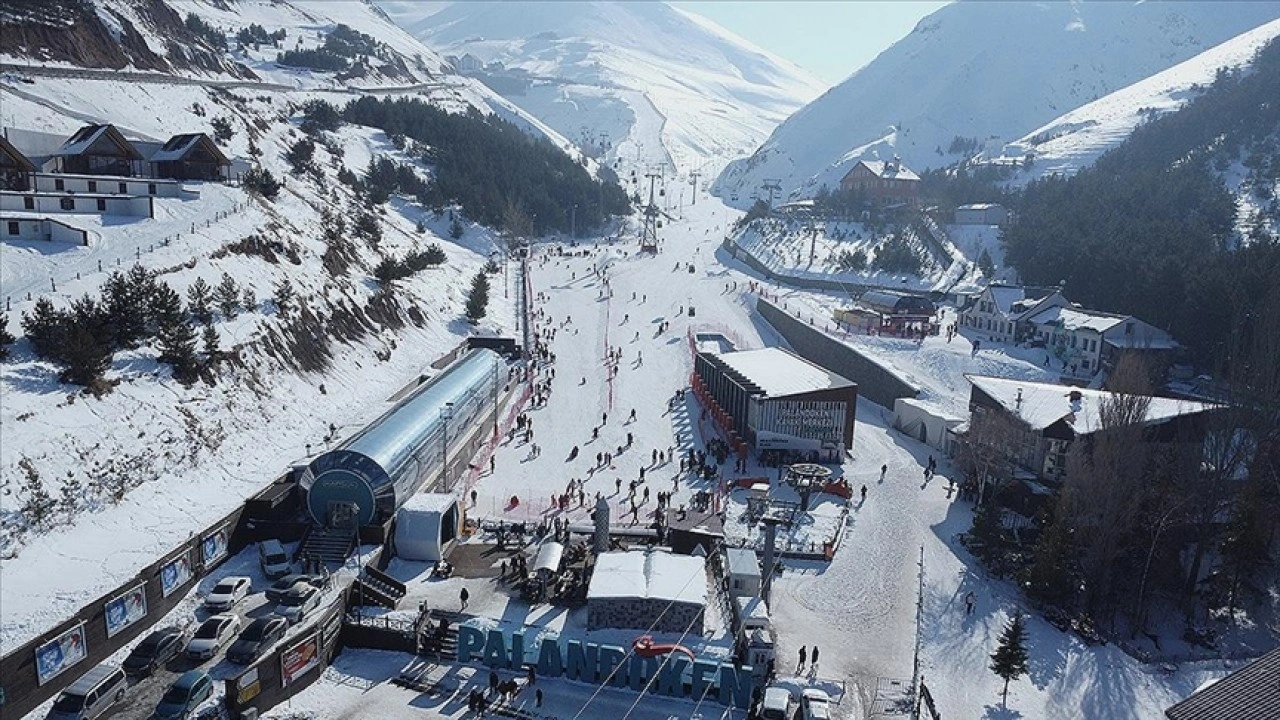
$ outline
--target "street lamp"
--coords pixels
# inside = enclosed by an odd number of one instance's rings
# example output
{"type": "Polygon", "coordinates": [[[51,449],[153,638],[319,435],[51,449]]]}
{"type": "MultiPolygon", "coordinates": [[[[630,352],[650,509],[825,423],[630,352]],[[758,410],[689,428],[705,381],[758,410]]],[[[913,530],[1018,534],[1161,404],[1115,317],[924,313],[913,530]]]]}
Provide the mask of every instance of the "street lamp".
{"type": "Polygon", "coordinates": [[[442,463],[441,492],[448,490],[448,437],[447,432],[448,426],[448,422],[453,416],[454,405],[451,401],[444,404],[440,413],[443,424],[442,463]]]}

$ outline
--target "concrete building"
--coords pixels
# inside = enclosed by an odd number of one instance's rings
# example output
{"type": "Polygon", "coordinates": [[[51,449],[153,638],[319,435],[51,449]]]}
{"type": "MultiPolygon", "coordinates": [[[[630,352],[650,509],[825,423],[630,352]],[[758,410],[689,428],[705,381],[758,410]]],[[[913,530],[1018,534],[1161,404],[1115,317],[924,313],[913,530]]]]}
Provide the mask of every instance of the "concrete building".
{"type": "Polygon", "coordinates": [[[75,194],[51,192],[24,192],[0,191],[0,211],[12,211],[47,214],[95,214],[154,218],[154,207],[153,198],[102,194],[75,194]]]}
{"type": "Polygon", "coordinates": [[[718,407],[733,430],[760,453],[775,451],[789,458],[816,461],[838,460],[852,447],[857,396],[857,384],[778,347],[756,350],[728,352],[701,349],[695,353],[695,392],[705,392],[718,407]]]}
{"type": "Polygon", "coordinates": [[[993,284],[986,288],[959,311],[959,327],[977,330],[983,338],[1005,343],[1012,343],[1018,339],[1019,322],[1028,315],[1050,307],[1070,305],[1069,301],[1055,288],[1039,288],[993,284]]]}
{"type": "Polygon", "coordinates": [[[874,202],[882,204],[913,204],[918,201],[920,189],[920,177],[901,163],[899,158],[887,161],[860,160],[840,181],[841,191],[855,191],[863,193],[874,202]]]}
{"type": "Polygon", "coordinates": [[[148,196],[174,198],[181,195],[181,184],[175,181],[147,178],[107,177],[96,175],[61,173],[42,173],[33,174],[34,188],[37,192],[115,195],[138,197],[148,196]]]}
{"type": "Polygon", "coordinates": [[[89,245],[89,232],[52,218],[28,216],[0,216],[0,227],[4,228],[3,240],[37,240],[85,246],[89,245]]]}
{"type": "Polygon", "coordinates": [[[743,548],[726,548],[725,553],[725,560],[726,578],[730,595],[735,598],[754,597],[760,594],[762,577],[757,554],[753,549],[743,548]]]}
{"type": "Polygon", "coordinates": [[[708,594],[708,585],[704,558],[690,555],[678,555],[658,550],[612,552],[598,555],[587,591],[588,629],[621,628],[681,634],[686,632],[695,637],[701,635],[708,594]]]}
{"type": "Polygon", "coordinates": [[[945,453],[949,456],[955,453],[956,436],[953,431],[964,423],[964,418],[957,417],[927,402],[913,398],[897,398],[894,404],[893,427],[901,432],[945,453]]]}
{"type": "Polygon", "coordinates": [[[1167,332],[1130,316],[1097,312],[1069,306],[1056,306],[1046,308],[1025,317],[1021,322],[1026,327],[1025,336],[1042,343],[1050,353],[1075,374],[1091,375],[1111,364],[1123,352],[1167,352],[1176,349],[1178,345],[1167,332]]]}

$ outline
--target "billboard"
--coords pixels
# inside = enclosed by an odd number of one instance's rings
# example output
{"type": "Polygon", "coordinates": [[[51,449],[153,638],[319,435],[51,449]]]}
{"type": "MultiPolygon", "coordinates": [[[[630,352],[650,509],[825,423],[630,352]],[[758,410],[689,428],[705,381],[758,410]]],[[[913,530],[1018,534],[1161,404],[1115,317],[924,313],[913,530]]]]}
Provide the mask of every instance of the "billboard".
{"type": "Polygon", "coordinates": [[[147,606],[145,590],[145,584],[138,584],[105,604],[104,611],[107,636],[112,637],[122,630],[145,617],[147,613],[147,606]]]}
{"type": "Polygon", "coordinates": [[[201,539],[201,556],[203,564],[207,570],[216,562],[227,556],[229,547],[229,526],[225,525],[201,539]]]}
{"type": "Polygon", "coordinates": [[[191,550],[188,549],[160,568],[161,589],[162,596],[167,597],[180,587],[192,579],[193,575],[191,560],[191,550]]]}
{"type": "Polygon", "coordinates": [[[35,652],[38,683],[42,685],[85,658],[87,653],[87,646],[84,628],[84,624],[80,623],[47,643],[37,647],[35,652]]]}
{"type": "Polygon", "coordinates": [[[257,696],[261,691],[261,684],[259,679],[258,668],[254,667],[247,671],[235,680],[237,695],[237,702],[242,705],[257,696]]]}
{"type": "Polygon", "coordinates": [[[286,686],[310,670],[318,666],[320,662],[320,652],[318,635],[313,634],[285,651],[281,654],[282,674],[282,685],[286,686]]]}

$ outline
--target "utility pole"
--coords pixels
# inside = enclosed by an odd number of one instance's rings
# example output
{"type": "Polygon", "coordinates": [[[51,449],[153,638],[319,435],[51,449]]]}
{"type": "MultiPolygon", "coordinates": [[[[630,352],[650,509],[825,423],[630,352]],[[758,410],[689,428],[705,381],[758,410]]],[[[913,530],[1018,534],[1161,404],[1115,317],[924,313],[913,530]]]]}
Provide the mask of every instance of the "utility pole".
{"type": "Polygon", "coordinates": [[[920,546],[920,558],[918,564],[918,597],[916,607],[916,629],[915,646],[913,658],[913,672],[910,690],[910,697],[912,704],[912,720],[919,720],[920,716],[920,652],[922,640],[923,606],[924,574],[924,547],[920,546]]]}
{"type": "Polygon", "coordinates": [[[697,183],[700,176],[700,172],[696,170],[690,173],[691,179],[690,183],[693,189],[693,194],[692,205],[696,205],[696,200],[698,189],[697,183]]]}
{"type": "Polygon", "coordinates": [[[761,188],[768,192],[768,199],[767,201],[769,210],[771,211],[773,207],[774,192],[780,193],[781,190],[780,179],[766,179],[761,188]]]}
{"type": "Polygon", "coordinates": [[[815,260],[816,250],[816,240],[819,228],[811,217],[807,228],[811,236],[811,241],[808,268],[812,268],[815,260]]]}

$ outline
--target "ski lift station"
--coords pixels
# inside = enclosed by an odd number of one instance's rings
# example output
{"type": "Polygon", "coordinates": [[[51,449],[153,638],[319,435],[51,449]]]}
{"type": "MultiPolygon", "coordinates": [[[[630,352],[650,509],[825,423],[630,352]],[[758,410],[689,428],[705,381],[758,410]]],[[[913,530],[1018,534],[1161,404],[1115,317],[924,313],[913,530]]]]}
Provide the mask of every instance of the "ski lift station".
{"type": "Polygon", "coordinates": [[[708,593],[705,557],[680,555],[658,550],[605,553],[598,555],[587,593],[589,631],[604,628],[625,628],[701,636],[708,593]]]}
{"type": "MultiPolygon", "coordinates": [[[[455,435],[473,426],[477,418],[496,404],[507,371],[500,356],[491,350],[478,348],[470,350],[442,373],[396,404],[393,408],[338,447],[320,455],[303,468],[298,483],[304,495],[306,508],[313,522],[324,527],[354,527],[385,522],[426,484],[437,481],[447,491],[447,464],[467,461],[461,456],[450,458],[448,452],[450,440],[457,444],[455,435]]],[[[448,526],[447,516],[456,518],[456,505],[453,512],[437,509],[442,530],[448,526]]]]}
{"type": "Polygon", "coordinates": [[[857,397],[857,384],[780,348],[722,352],[700,342],[695,355],[695,388],[702,387],[729,421],[733,431],[752,444],[759,455],[776,455],[778,460],[837,461],[852,447],[857,397]]]}

